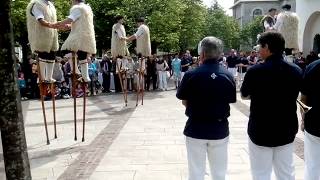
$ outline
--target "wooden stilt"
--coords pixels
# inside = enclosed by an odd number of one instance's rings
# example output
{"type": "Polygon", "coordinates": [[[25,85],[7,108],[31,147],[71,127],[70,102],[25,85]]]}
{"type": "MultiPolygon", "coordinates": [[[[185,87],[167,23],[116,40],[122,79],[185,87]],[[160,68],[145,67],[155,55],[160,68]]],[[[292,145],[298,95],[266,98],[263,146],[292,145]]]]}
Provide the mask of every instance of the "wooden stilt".
{"type": "Polygon", "coordinates": [[[54,138],[57,139],[57,135],[56,120],[56,113],[55,98],[55,83],[51,83],[51,94],[52,96],[53,110],[54,126],[54,138]]]}
{"type": "Polygon", "coordinates": [[[120,81],[121,89],[123,94],[125,105],[126,107],[127,105],[126,94],[126,90],[124,90],[123,80],[122,77],[121,70],[118,64],[118,60],[116,58],[116,67],[118,71],[119,81],[120,81]]]}
{"type": "Polygon", "coordinates": [[[86,91],[87,85],[84,81],[82,84],[82,88],[84,92],[83,99],[83,127],[82,138],[82,142],[86,141],[85,140],[85,129],[86,113],[86,91]]]}
{"type": "Polygon", "coordinates": [[[46,135],[47,145],[51,144],[50,143],[48,132],[47,122],[46,115],[44,100],[44,93],[46,89],[46,85],[43,80],[41,76],[41,71],[39,63],[39,58],[38,60],[38,74],[39,82],[40,96],[42,108],[43,115],[44,119],[45,131],[46,135]]]}
{"type": "MultiPolygon", "coordinates": [[[[74,101],[74,140],[77,141],[77,113],[76,109],[77,103],[76,95],[77,81],[76,72],[75,68],[77,68],[76,65],[75,61],[77,60],[76,57],[76,56],[75,52],[72,52],[72,62],[73,66],[72,75],[72,94],[74,101]]],[[[86,93],[85,91],[84,93],[86,93]]]]}

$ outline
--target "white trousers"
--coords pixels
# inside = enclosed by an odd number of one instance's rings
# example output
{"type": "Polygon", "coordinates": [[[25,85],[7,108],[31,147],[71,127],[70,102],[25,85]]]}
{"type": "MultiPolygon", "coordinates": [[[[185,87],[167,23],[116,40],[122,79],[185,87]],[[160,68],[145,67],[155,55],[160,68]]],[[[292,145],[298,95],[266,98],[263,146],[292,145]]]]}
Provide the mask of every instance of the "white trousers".
{"type": "Polygon", "coordinates": [[[305,176],[304,180],[320,180],[320,138],[312,135],[308,133],[305,130],[304,147],[305,167],[305,176]]]}
{"type": "Polygon", "coordinates": [[[277,180],[295,180],[295,172],[293,160],[293,154],[294,148],[293,143],[282,146],[276,147],[269,147],[259,146],[255,144],[249,139],[249,150],[251,170],[252,174],[253,180],[271,180],[272,167],[273,167],[277,180]]]}
{"type": "Polygon", "coordinates": [[[186,72],[181,72],[181,82],[183,78],[186,72]]]}
{"type": "Polygon", "coordinates": [[[228,68],[228,70],[235,78],[237,75],[237,68],[228,68]]]}
{"type": "Polygon", "coordinates": [[[203,180],[206,173],[206,158],[208,158],[211,174],[212,180],[225,180],[226,173],[227,169],[228,151],[228,143],[229,139],[228,137],[224,139],[220,140],[207,140],[197,139],[186,137],[186,142],[188,161],[189,176],[189,180],[203,180]]]}
{"type": "Polygon", "coordinates": [[[158,71],[159,83],[159,89],[163,90],[167,90],[167,72],[165,71],[158,71]]]}

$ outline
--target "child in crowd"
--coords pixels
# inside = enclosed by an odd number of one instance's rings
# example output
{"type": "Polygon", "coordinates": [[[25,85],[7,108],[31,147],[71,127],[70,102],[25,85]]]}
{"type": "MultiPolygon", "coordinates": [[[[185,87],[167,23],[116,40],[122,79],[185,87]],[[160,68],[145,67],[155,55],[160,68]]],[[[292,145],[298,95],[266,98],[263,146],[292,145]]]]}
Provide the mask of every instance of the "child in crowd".
{"type": "Polygon", "coordinates": [[[26,100],[27,99],[26,94],[26,82],[24,78],[24,74],[21,72],[19,72],[18,76],[18,80],[19,86],[21,97],[22,100],[26,100]]]}

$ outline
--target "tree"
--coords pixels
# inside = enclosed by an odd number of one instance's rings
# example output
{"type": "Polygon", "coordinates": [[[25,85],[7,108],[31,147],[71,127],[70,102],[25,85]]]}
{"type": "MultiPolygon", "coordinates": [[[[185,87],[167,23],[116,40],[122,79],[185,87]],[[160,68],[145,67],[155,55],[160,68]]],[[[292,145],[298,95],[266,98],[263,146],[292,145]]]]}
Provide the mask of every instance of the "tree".
{"type": "Polygon", "coordinates": [[[220,39],[224,42],[225,49],[238,49],[240,44],[239,41],[239,36],[240,28],[237,22],[231,17],[227,15],[226,15],[225,11],[221,8],[217,2],[216,2],[213,6],[208,9],[208,11],[206,19],[206,26],[205,35],[208,36],[214,36],[220,39]]]}
{"type": "Polygon", "coordinates": [[[0,102],[0,123],[4,157],[6,176],[8,180],[31,180],[30,168],[27,150],[21,104],[17,83],[17,77],[16,60],[14,57],[14,44],[12,26],[10,16],[10,4],[11,0],[3,0],[0,9],[0,50],[0,95],[2,98],[0,102]]]}
{"type": "Polygon", "coordinates": [[[242,46],[242,50],[251,50],[253,46],[255,46],[256,45],[257,35],[263,32],[263,28],[262,23],[261,21],[263,17],[262,16],[258,16],[252,21],[244,26],[241,31],[240,36],[240,41],[242,46]]]}
{"type": "Polygon", "coordinates": [[[202,0],[183,0],[182,3],[187,5],[183,12],[182,17],[182,23],[180,33],[180,40],[179,38],[180,45],[180,49],[184,51],[184,50],[189,49],[194,49],[198,44],[200,40],[204,37],[205,27],[206,24],[205,19],[207,11],[206,7],[202,4],[202,0]]]}

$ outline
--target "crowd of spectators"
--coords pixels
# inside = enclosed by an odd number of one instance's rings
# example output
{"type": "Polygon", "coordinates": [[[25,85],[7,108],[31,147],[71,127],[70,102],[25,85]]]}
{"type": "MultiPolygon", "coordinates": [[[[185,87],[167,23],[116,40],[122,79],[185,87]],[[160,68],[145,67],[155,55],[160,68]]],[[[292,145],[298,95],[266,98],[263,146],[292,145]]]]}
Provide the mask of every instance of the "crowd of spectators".
{"type": "MultiPolygon", "coordinates": [[[[76,97],[82,97],[85,93],[89,96],[94,96],[103,93],[118,93],[122,91],[115,60],[107,52],[102,58],[98,58],[94,55],[88,58],[88,64],[89,74],[91,81],[88,83],[87,92],[83,92],[83,89],[79,83],[76,88],[76,97]]],[[[156,90],[168,90],[168,81],[174,74],[172,71],[172,60],[176,58],[181,61],[181,65],[180,69],[182,74],[198,65],[197,58],[193,58],[188,50],[186,53],[180,54],[154,55],[146,59],[146,68],[144,73],[145,83],[145,91],[156,90]]],[[[19,61],[17,64],[18,68],[18,82],[22,100],[39,98],[40,94],[38,83],[38,68],[35,58],[30,57],[28,66],[23,66],[19,61]],[[30,70],[29,74],[25,77],[25,68],[29,68],[30,70]]],[[[55,96],[56,98],[67,99],[72,97],[72,75],[70,63],[71,56],[65,55],[67,56],[61,57],[57,56],[55,62],[53,74],[53,77],[56,81],[55,96]]],[[[138,57],[124,57],[127,61],[125,69],[126,69],[126,74],[128,91],[136,91],[137,85],[137,72],[139,68],[138,57]]],[[[45,95],[47,100],[51,98],[51,91],[49,86],[45,95]]],[[[178,81],[180,81],[184,75],[180,76],[178,81]]]]}

